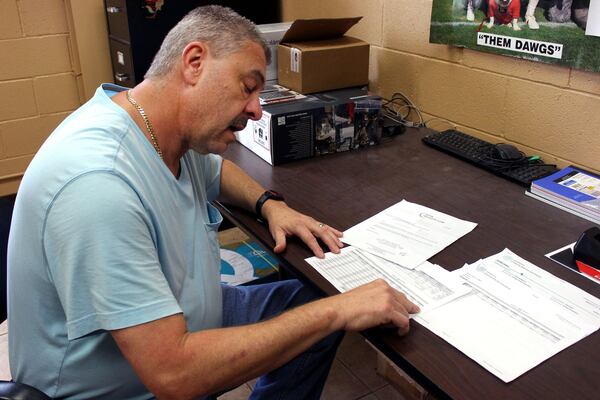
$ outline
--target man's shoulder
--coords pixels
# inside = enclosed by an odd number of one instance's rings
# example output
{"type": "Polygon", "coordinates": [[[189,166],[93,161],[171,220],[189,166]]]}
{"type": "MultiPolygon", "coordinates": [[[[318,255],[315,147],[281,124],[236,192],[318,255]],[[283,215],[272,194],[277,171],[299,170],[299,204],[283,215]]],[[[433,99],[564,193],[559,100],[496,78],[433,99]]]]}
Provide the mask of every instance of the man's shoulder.
{"type": "Polygon", "coordinates": [[[38,199],[43,193],[45,205],[66,186],[86,175],[86,180],[95,180],[94,176],[101,174],[109,174],[118,177],[119,173],[117,166],[122,149],[122,141],[125,136],[126,122],[121,122],[123,127],[115,130],[111,128],[120,122],[112,124],[107,121],[107,125],[94,125],[87,116],[92,115],[98,116],[98,114],[81,112],[64,122],[57,128],[42,146],[31,161],[23,177],[19,192],[31,192],[38,199]]]}
{"type": "Polygon", "coordinates": [[[46,182],[67,182],[82,174],[97,170],[110,170],[115,168],[115,161],[122,150],[122,142],[129,136],[132,129],[132,122],[125,111],[113,102],[101,87],[91,99],[70,115],[52,132],[36,154],[26,171],[25,178],[29,178],[39,184],[46,182]]]}
{"type": "MultiPolygon", "coordinates": [[[[105,92],[99,90],[95,96],[76,110],[70,115],[52,132],[47,141],[50,146],[57,142],[63,145],[83,145],[85,141],[107,142],[114,141],[120,141],[131,127],[132,121],[127,112],[111,100],[105,92]]],[[[79,150],[86,150],[85,145],[79,150]]],[[[92,148],[88,150],[96,150],[92,148]]]]}

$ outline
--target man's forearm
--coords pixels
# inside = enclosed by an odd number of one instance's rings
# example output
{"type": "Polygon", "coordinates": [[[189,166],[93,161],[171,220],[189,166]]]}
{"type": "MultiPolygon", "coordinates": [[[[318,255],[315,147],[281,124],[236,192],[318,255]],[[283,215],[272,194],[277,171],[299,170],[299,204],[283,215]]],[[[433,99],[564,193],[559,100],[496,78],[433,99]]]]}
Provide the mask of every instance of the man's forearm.
{"type": "MultiPolygon", "coordinates": [[[[191,333],[186,344],[188,350],[203,349],[189,359],[197,364],[198,368],[206,370],[206,349],[209,349],[213,367],[210,371],[211,380],[206,382],[211,391],[222,389],[243,383],[266,373],[283,365],[318,341],[339,328],[335,326],[335,310],[321,307],[314,303],[289,311],[276,318],[250,326],[231,328],[224,330],[203,332],[202,337],[191,333]]],[[[185,371],[187,381],[192,381],[198,378],[185,371]]]]}
{"type": "Polygon", "coordinates": [[[120,349],[144,384],[159,398],[170,399],[182,399],[193,398],[239,384],[282,365],[330,333],[340,330],[360,331],[375,326],[392,324],[398,328],[400,334],[407,334],[409,326],[409,313],[419,312],[418,307],[382,280],[377,280],[347,292],[303,305],[265,322],[238,327],[210,330],[188,333],[182,313],[147,323],[111,332],[120,349]]]}
{"type": "Polygon", "coordinates": [[[327,305],[328,301],[317,301],[289,311],[271,320],[247,326],[209,330],[192,333],[185,332],[185,324],[180,314],[139,326],[112,332],[119,346],[142,380],[157,397],[182,399],[193,398],[240,384],[276,368],[287,362],[327,335],[342,328],[335,308],[327,305]],[[151,349],[155,355],[149,359],[145,353],[151,349]]]}
{"type": "Polygon", "coordinates": [[[222,165],[220,186],[221,184],[221,196],[227,201],[235,205],[243,208],[249,211],[253,211],[257,200],[265,190],[261,185],[243,171],[243,170],[233,163],[224,159],[222,165]]]}

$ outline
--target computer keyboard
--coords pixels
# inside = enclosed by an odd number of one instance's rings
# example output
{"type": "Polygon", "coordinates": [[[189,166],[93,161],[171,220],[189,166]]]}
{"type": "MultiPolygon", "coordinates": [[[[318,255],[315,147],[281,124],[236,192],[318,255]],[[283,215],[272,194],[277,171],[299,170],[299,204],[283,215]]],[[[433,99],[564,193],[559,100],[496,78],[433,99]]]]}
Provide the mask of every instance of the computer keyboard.
{"type": "Polygon", "coordinates": [[[480,139],[456,130],[446,130],[446,131],[434,133],[427,136],[421,139],[427,144],[437,149],[472,163],[477,166],[525,186],[529,187],[532,181],[548,175],[559,170],[553,165],[544,164],[542,160],[538,158],[533,160],[524,155],[521,159],[511,161],[501,160],[495,157],[495,145],[480,139]]]}

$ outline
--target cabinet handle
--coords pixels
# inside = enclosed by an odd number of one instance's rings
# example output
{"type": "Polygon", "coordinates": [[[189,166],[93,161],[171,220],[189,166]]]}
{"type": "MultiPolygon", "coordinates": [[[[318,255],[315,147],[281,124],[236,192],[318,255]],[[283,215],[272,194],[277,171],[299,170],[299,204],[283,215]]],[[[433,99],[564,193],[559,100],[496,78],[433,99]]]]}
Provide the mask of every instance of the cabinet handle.
{"type": "Polygon", "coordinates": [[[116,81],[120,82],[124,82],[129,80],[129,78],[127,74],[121,73],[116,73],[115,76],[116,81]]]}
{"type": "Polygon", "coordinates": [[[120,13],[121,12],[121,8],[113,6],[107,6],[106,9],[107,13],[112,14],[120,13]]]}

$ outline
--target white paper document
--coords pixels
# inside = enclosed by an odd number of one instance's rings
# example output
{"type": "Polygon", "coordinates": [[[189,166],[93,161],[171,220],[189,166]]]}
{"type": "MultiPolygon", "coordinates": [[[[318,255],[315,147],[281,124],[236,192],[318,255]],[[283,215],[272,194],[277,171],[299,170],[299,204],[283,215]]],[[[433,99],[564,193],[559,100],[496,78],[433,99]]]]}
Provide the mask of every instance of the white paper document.
{"type": "Polygon", "coordinates": [[[418,266],[415,270],[408,269],[362,251],[354,247],[341,248],[341,254],[327,253],[324,259],[312,257],[305,260],[312,266],[341,292],[347,291],[366,283],[379,279],[383,279],[396,289],[406,294],[407,298],[424,310],[434,308],[463,295],[471,290],[461,281],[439,266],[426,262],[418,266]]]}
{"type": "Polygon", "coordinates": [[[500,253],[460,269],[459,276],[467,282],[474,290],[468,294],[433,310],[425,310],[413,318],[451,344],[505,382],[509,382],[569,346],[600,328],[600,300],[578,288],[560,279],[519,257],[506,248],[500,253]]]}
{"type": "Polygon", "coordinates": [[[407,268],[413,269],[449,245],[475,228],[477,224],[459,219],[423,206],[403,200],[398,203],[345,231],[342,238],[344,242],[407,268]]]}

